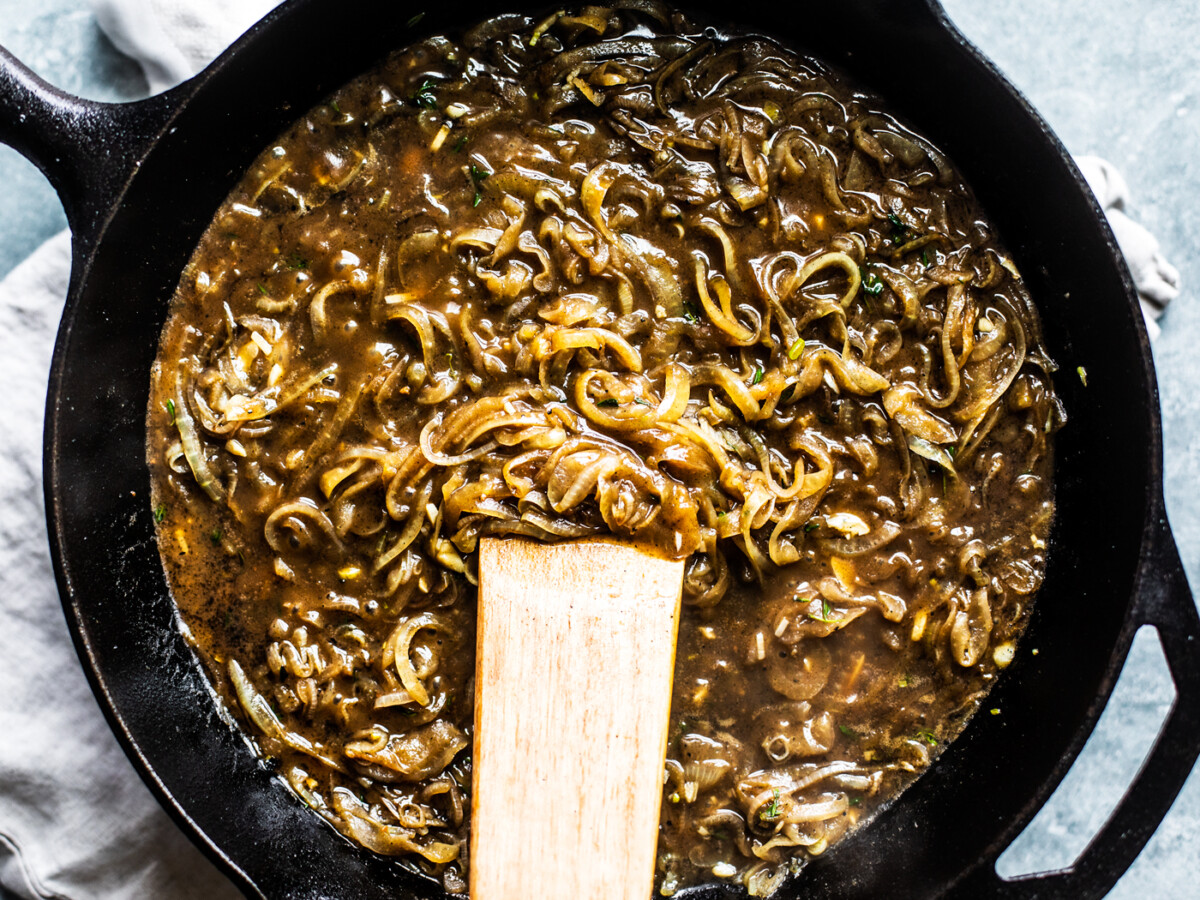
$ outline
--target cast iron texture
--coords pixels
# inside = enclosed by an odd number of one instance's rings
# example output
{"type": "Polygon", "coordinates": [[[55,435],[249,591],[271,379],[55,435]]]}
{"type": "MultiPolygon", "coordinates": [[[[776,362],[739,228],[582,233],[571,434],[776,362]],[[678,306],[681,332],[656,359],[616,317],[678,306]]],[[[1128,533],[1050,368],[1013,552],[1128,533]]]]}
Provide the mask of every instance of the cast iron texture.
{"type": "MultiPolygon", "coordinates": [[[[1197,755],[1200,732],[1200,625],[1163,512],[1158,404],[1148,345],[1130,281],[1101,214],[1060,144],[1028,105],[948,23],[933,0],[860,0],[807,7],[795,23],[782,22],[779,5],[756,0],[738,5],[738,26],[772,33],[827,60],[876,92],[951,155],[1000,229],[1040,306],[1051,352],[1064,368],[1056,382],[1072,418],[1057,442],[1058,510],[1047,577],[1021,652],[988,702],[1003,714],[977,717],[931,770],[874,822],[807,869],[782,892],[788,897],[1097,897],[1106,892],[1141,849],[1182,785],[1197,755]],[[1116,680],[1133,635],[1144,622],[1158,626],[1179,696],[1149,760],[1110,822],[1071,870],[1010,882],[996,877],[993,861],[1048,797],[1086,740],[1116,680]],[[1089,388],[1073,374],[1087,366],[1089,388]]],[[[268,17],[197,78],[158,98],[122,107],[77,101],[46,87],[7,56],[0,56],[0,136],[32,157],[61,193],[76,237],[72,286],[55,353],[47,410],[45,474],[51,544],[68,621],[97,696],[130,757],[169,811],[249,895],[273,898],[365,898],[441,896],[437,887],[347,843],[315,817],[257,760],[212,695],[177,626],[156,550],[143,448],[149,372],[168,299],[193,248],[216,208],[258,151],[322,96],[411,40],[504,11],[498,0],[471,0],[424,11],[389,0],[295,0],[268,17]]],[[[720,6],[710,0],[691,6],[724,25],[720,6]]],[[[715,886],[687,892],[693,898],[725,897],[734,891],[715,886]]]]}

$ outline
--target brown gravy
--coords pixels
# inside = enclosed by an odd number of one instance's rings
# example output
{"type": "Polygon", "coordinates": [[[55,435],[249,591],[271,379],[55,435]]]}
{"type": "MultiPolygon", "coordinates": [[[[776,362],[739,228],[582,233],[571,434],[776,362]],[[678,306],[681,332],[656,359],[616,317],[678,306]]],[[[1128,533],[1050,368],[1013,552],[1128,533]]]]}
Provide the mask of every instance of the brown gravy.
{"type": "Polygon", "coordinates": [[[709,880],[737,881],[758,897],[895,797],[955,737],[1010,659],[1041,577],[1052,510],[1050,434],[1063,420],[1029,294],[968,188],[939,151],[827,68],[763,40],[701,31],[677,13],[647,4],[638,9],[584,8],[540,22],[509,16],[405,49],[307,114],[258,159],[215,216],[181,280],[153,374],[148,447],[161,552],[182,619],[221,696],[242,717],[262,756],[312,809],[350,838],[465,891],[472,710],[474,550],[480,534],[522,534],[550,540],[611,531],[689,558],[659,842],[659,892],[709,880]]]}

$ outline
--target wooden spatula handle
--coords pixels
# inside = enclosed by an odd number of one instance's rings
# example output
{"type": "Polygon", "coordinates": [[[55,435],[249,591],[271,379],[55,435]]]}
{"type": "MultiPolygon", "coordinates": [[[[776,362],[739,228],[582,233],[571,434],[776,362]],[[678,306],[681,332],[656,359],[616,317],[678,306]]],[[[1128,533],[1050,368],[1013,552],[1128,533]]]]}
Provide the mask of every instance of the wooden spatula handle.
{"type": "Polygon", "coordinates": [[[521,539],[485,539],[481,541],[470,864],[471,900],[548,900],[553,897],[605,900],[647,900],[651,896],[683,570],[683,562],[662,559],[618,542],[597,539],[551,546],[521,539]]]}

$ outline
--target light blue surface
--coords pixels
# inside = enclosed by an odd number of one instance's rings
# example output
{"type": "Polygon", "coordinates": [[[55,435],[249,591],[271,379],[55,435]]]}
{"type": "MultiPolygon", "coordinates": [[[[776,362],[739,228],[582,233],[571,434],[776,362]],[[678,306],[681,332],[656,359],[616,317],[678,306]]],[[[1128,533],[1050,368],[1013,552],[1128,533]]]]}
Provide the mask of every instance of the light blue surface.
{"type": "MultiPolygon", "coordinates": [[[[944,0],[950,16],[1035,104],[1073,153],[1105,156],[1120,168],[1134,193],[1129,212],[1159,236],[1165,255],[1181,270],[1184,290],[1162,320],[1163,332],[1154,345],[1163,409],[1167,505],[1184,564],[1193,585],[1200,584],[1200,416],[1200,355],[1194,351],[1200,337],[1200,311],[1195,290],[1200,280],[1200,12],[1195,0],[1097,0],[1086,4],[1049,0],[944,0]]],[[[1005,876],[1069,865],[1101,823],[1134,773],[1174,695],[1152,630],[1139,636],[1111,703],[1089,745],[1058,793],[1001,861],[1005,876]]],[[[0,42],[57,87],[95,99],[130,99],[146,92],[138,67],[118,55],[99,30],[82,0],[0,0],[0,42]]],[[[1137,862],[1110,895],[1110,900],[1200,897],[1200,772],[1194,772],[1176,804],[1137,862]]],[[[66,226],[60,207],[40,173],[10,150],[0,147],[0,278],[51,234],[66,226]]]]}
{"type": "MultiPolygon", "coordinates": [[[[0,44],[54,85],[73,94],[96,100],[129,100],[145,95],[147,87],[138,65],[117,52],[96,25],[95,19],[82,0],[0,0],[0,44]]],[[[66,220],[56,196],[40,172],[11,149],[0,144],[0,278],[49,237],[66,227],[66,220]]]]}
{"type": "MultiPolygon", "coordinates": [[[[951,18],[1033,103],[1073,153],[1100,155],[1117,165],[1129,184],[1133,199],[1127,211],[1156,234],[1168,259],[1180,270],[1183,290],[1161,321],[1162,332],[1153,345],[1162,403],[1166,503],[1182,559],[1193,588],[1200,584],[1200,395],[1200,355],[1195,351],[1200,333],[1200,202],[1200,5],[1190,0],[1099,0],[1087,3],[1040,0],[942,0],[951,18]]],[[[1174,695],[1153,632],[1142,631],[1112,700],[1089,744],[1054,797],[1001,862],[1002,875],[1049,869],[1069,864],[1101,824],[1134,774],[1174,695]]],[[[1173,808],[1138,860],[1110,894],[1110,900],[1200,898],[1200,770],[1194,770],[1173,808]]]]}

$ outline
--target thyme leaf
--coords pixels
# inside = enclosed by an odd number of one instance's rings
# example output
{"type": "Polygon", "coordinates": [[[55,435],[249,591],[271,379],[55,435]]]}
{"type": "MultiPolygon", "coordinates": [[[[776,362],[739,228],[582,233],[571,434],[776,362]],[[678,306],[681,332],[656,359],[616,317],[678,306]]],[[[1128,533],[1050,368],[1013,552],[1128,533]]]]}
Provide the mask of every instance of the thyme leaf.
{"type": "Polygon", "coordinates": [[[760,818],[764,821],[772,821],[779,818],[780,813],[779,806],[780,790],[776,787],[773,791],[772,799],[765,809],[760,812],[760,818]]]}
{"type": "Polygon", "coordinates": [[[428,109],[437,109],[437,98],[434,92],[435,82],[425,79],[412,97],[413,102],[420,107],[428,109]]]}
{"type": "Polygon", "coordinates": [[[476,207],[480,204],[482,197],[481,188],[482,182],[489,177],[491,173],[479,167],[472,163],[470,166],[470,175],[475,188],[473,203],[472,205],[476,207]]]}

